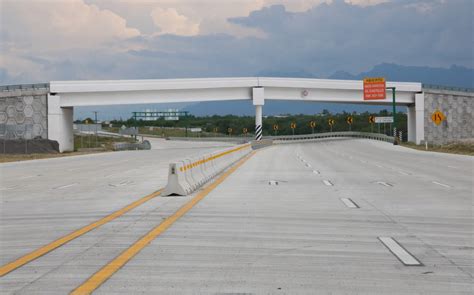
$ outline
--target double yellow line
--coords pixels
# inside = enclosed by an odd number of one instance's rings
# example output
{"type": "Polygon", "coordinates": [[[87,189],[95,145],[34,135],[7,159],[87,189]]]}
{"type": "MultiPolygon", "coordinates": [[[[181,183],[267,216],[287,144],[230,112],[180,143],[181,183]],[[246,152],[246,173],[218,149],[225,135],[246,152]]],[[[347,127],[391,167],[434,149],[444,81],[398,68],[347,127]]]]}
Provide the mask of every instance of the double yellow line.
{"type": "Polygon", "coordinates": [[[197,161],[180,168],[180,171],[183,172],[203,164],[209,161],[211,161],[226,155],[240,150],[248,147],[252,145],[251,144],[247,144],[245,145],[240,147],[212,156],[211,157],[200,160],[197,161]]]}
{"type": "Polygon", "coordinates": [[[155,197],[161,194],[162,189],[155,192],[144,197],[109,215],[101,219],[75,231],[48,244],[15,260],[0,267],[0,277],[1,277],[22,266],[42,256],[88,232],[117,218],[155,197]]]}
{"type": "Polygon", "coordinates": [[[173,214],[138,240],[131,246],[93,275],[71,293],[73,295],[83,295],[90,294],[100,286],[151,242],[170,227],[175,222],[195,206],[200,201],[205,197],[221,183],[231,174],[248,160],[256,152],[252,152],[250,155],[242,159],[234,166],[221,175],[220,177],[200,192],[192,199],[173,214]]]}
{"type": "MultiPolygon", "coordinates": [[[[82,294],[90,294],[108,279],[131,259],[156,238],[170,227],[176,221],[190,210],[221,183],[231,174],[256,153],[252,152],[223,174],[200,192],[192,199],[172,215],[150,231],[118,256],[89,278],[81,285],[70,293],[75,295],[82,294]]],[[[0,267],[0,277],[4,276],[14,270],[44,255],[100,226],[105,224],[119,217],[146,202],[160,195],[161,189],[140,199],[113,213],[101,219],[75,231],[19,258],[0,267]]]]}

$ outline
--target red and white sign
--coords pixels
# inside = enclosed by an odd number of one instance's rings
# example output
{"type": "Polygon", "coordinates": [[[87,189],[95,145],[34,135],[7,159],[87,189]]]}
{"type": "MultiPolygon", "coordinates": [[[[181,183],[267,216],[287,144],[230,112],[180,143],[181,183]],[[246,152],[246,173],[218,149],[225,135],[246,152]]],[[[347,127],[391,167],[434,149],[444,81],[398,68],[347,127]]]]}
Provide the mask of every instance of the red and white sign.
{"type": "Polygon", "coordinates": [[[364,100],[374,100],[385,99],[386,97],[386,83],[385,78],[366,78],[363,80],[364,100]]]}

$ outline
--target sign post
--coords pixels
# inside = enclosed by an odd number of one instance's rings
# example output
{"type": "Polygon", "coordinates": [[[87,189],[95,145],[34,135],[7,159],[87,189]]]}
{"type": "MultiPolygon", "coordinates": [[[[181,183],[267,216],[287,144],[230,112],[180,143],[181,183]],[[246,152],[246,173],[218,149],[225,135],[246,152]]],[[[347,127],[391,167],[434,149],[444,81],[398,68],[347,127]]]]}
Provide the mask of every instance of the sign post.
{"type": "Polygon", "coordinates": [[[295,131],[294,131],[296,127],[296,123],[292,122],[290,125],[290,126],[292,130],[293,136],[295,135],[295,131]]]}
{"type": "Polygon", "coordinates": [[[375,116],[371,115],[372,116],[369,116],[368,120],[371,125],[371,131],[373,134],[373,126],[375,122],[375,116]]]}
{"type": "Polygon", "coordinates": [[[316,126],[316,122],[315,121],[311,121],[310,124],[311,129],[312,127],[312,134],[314,134],[314,129],[316,126]]]}
{"type": "MultiPolygon", "coordinates": [[[[393,122],[394,130],[396,130],[396,87],[387,87],[387,89],[391,89],[392,91],[392,108],[393,122]]],[[[398,145],[398,139],[395,135],[393,144],[396,145],[398,145]]]]}
{"type": "Polygon", "coordinates": [[[330,132],[332,132],[332,128],[335,123],[335,120],[334,119],[330,119],[329,118],[328,123],[330,127],[330,132]]]}
{"type": "MultiPolygon", "coordinates": [[[[386,89],[392,90],[392,107],[393,123],[393,127],[396,128],[396,87],[386,87],[386,80],[382,76],[377,78],[364,78],[363,84],[364,100],[377,100],[386,99],[386,89]]],[[[398,140],[395,136],[393,144],[396,145],[398,144],[398,140]]]]}
{"type": "Polygon", "coordinates": [[[351,127],[353,123],[353,118],[352,116],[348,116],[346,119],[347,124],[348,122],[349,127],[349,131],[351,131],[351,127]]]}

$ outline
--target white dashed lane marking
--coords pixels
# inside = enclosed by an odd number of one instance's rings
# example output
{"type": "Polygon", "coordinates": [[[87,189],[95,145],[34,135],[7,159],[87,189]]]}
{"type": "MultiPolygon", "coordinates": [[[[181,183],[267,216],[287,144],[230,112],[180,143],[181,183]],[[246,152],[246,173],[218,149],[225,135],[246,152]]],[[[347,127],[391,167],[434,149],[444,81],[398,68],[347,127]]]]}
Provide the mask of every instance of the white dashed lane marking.
{"type": "Polygon", "coordinates": [[[327,180],[323,180],[323,183],[327,186],[333,186],[333,183],[331,181],[327,180]]]}
{"type": "Polygon", "coordinates": [[[377,238],[384,244],[384,246],[388,248],[390,252],[394,255],[406,266],[422,266],[421,262],[416,259],[413,255],[406,250],[395,240],[391,237],[381,237],[377,238]]]}
{"type": "Polygon", "coordinates": [[[347,207],[352,208],[359,208],[359,206],[353,201],[349,198],[342,198],[340,199],[347,207]]]}
{"type": "Polygon", "coordinates": [[[382,185],[388,187],[392,187],[393,185],[389,183],[380,181],[378,181],[377,184],[382,185]]]}

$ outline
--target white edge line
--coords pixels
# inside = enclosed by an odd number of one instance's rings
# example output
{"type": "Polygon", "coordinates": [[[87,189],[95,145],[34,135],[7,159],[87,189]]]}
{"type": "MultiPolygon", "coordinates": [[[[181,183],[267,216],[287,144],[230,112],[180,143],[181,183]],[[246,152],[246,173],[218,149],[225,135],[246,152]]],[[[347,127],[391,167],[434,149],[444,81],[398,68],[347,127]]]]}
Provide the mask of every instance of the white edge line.
{"type": "Polygon", "coordinates": [[[410,253],[400,244],[394,239],[391,237],[378,237],[378,238],[383,245],[401,262],[406,266],[422,266],[423,264],[414,256],[410,253]]]}

